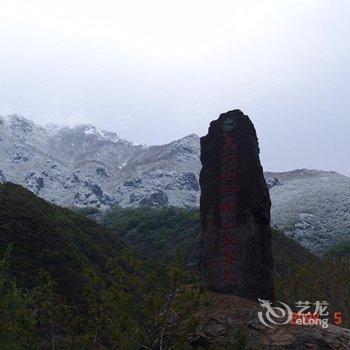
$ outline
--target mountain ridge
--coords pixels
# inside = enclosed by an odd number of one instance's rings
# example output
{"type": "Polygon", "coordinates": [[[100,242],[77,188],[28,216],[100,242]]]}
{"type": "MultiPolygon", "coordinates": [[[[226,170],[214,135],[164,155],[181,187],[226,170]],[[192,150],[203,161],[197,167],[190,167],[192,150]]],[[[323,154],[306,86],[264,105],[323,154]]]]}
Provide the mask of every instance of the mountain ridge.
{"type": "MultiPolygon", "coordinates": [[[[46,127],[38,125],[27,119],[16,115],[0,118],[0,182],[10,181],[21,185],[29,189],[37,195],[57,205],[69,207],[94,207],[104,211],[116,206],[125,207],[136,207],[143,206],[156,207],[171,206],[196,209],[199,205],[200,190],[198,180],[201,167],[199,138],[196,134],[191,134],[167,144],[150,146],[137,145],[122,138],[116,133],[98,129],[91,125],[84,124],[73,127],[61,126],[46,127]]],[[[265,178],[270,189],[272,224],[316,253],[321,254],[334,243],[343,239],[350,239],[350,178],[332,171],[298,169],[285,172],[265,172],[265,178]]]]}
{"type": "MultiPolygon", "coordinates": [[[[186,202],[193,206],[198,199],[198,195],[185,200],[187,195],[182,187],[182,183],[187,181],[188,173],[187,169],[195,167],[199,149],[196,145],[198,137],[193,134],[165,145],[151,146],[136,145],[120,137],[115,133],[96,128],[90,125],[79,125],[74,127],[56,126],[48,128],[38,125],[27,119],[14,115],[5,118],[0,116],[0,178],[2,182],[11,181],[22,185],[31,190],[36,194],[52,202],[64,206],[84,206],[107,207],[115,205],[130,206],[138,206],[143,201],[160,205],[168,204],[173,205],[180,205],[186,202]],[[125,182],[131,179],[137,182],[148,177],[149,189],[130,191],[130,181],[124,186],[125,182]],[[167,183],[167,188],[159,189],[159,179],[163,174],[168,178],[176,179],[179,185],[167,183]],[[176,163],[187,163],[192,161],[193,164],[180,167],[176,163]],[[160,204],[154,199],[160,198],[160,204]],[[169,197],[169,191],[174,193],[169,197]]],[[[190,174],[190,178],[195,178],[195,174],[190,174]]]]}

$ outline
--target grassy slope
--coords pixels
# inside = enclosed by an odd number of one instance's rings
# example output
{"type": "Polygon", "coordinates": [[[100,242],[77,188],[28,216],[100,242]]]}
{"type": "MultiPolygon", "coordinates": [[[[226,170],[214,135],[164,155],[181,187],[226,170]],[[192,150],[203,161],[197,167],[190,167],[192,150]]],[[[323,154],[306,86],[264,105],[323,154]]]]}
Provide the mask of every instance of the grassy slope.
{"type": "Polygon", "coordinates": [[[120,256],[121,251],[124,246],[115,234],[104,228],[87,218],[71,211],[52,205],[37,197],[32,193],[17,185],[7,183],[0,186],[0,257],[9,243],[13,243],[13,250],[11,260],[12,271],[17,278],[20,285],[29,288],[35,285],[38,272],[42,268],[49,272],[57,283],[58,291],[63,294],[71,297],[76,300],[80,298],[85,281],[84,272],[85,267],[92,267],[103,276],[105,272],[105,265],[108,258],[120,256]]]}

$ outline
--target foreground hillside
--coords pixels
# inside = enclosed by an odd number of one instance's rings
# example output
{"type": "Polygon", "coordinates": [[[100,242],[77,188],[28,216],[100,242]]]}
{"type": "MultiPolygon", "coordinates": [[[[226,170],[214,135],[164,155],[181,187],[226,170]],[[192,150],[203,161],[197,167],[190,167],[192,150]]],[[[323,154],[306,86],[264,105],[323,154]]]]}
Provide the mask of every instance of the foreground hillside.
{"type": "Polygon", "coordinates": [[[270,327],[263,327],[257,316],[257,312],[262,311],[260,305],[244,299],[235,296],[212,293],[208,293],[212,304],[210,311],[206,309],[200,309],[201,320],[196,332],[193,333],[189,338],[192,345],[197,348],[215,349],[260,350],[307,350],[311,349],[320,350],[348,350],[350,342],[350,330],[330,325],[327,329],[317,326],[298,326],[289,324],[281,325],[273,325],[270,327]]]}
{"type": "MultiPolygon", "coordinates": [[[[328,330],[318,328],[302,329],[288,328],[291,335],[286,338],[281,332],[286,328],[275,328],[272,332],[258,324],[256,318],[256,307],[251,308],[251,302],[244,300],[232,302],[233,298],[206,292],[200,285],[190,285],[180,263],[170,261],[173,254],[172,246],[191,257],[185,260],[192,263],[198,251],[198,215],[195,211],[167,208],[157,210],[145,209],[125,209],[112,217],[114,224],[121,231],[112,232],[77,214],[48,203],[19,186],[8,183],[0,186],[0,348],[5,350],[22,349],[189,349],[197,348],[212,349],[236,348],[241,349],[265,349],[267,344],[274,344],[276,349],[301,349],[301,345],[327,345],[329,349],[346,349],[348,331],[333,327],[328,330]],[[157,258],[163,267],[159,271],[159,266],[133,252],[121,238],[152,257],[157,258]]],[[[278,298],[292,305],[297,300],[327,300],[330,304],[330,311],[341,311],[344,316],[344,325],[348,327],[350,273],[349,262],[345,259],[320,260],[280,233],[274,232],[274,248],[276,264],[276,285],[278,298]]]]}
{"type": "MultiPolygon", "coordinates": [[[[274,267],[276,294],[277,299],[293,305],[300,300],[327,300],[330,304],[331,311],[342,311],[344,317],[343,324],[350,328],[350,268],[349,249],[346,258],[343,250],[331,250],[340,256],[332,255],[322,258],[316,256],[296,242],[279,231],[272,230],[272,244],[274,259],[274,267]]],[[[200,248],[200,227],[199,214],[197,210],[174,208],[147,208],[125,209],[119,208],[109,212],[104,219],[104,225],[110,229],[114,229],[119,237],[144,254],[162,262],[170,261],[177,252],[184,257],[186,267],[191,273],[193,277],[197,278],[199,273],[198,268],[198,259],[200,248]]]]}
{"type": "MultiPolygon", "coordinates": [[[[86,282],[85,269],[93,268],[100,276],[105,276],[107,261],[111,258],[119,258],[121,269],[125,264],[121,258],[122,252],[126,247],[115,234],[103,228],[99,225],[85,217],[77,214],[66,209],[55,206],[37,197],[29,191],[17,185],[7,183],[0,186],[0,257],[4,254],[9,244],[12,244],[11,264],[12,270],[20,285],[27,288],[35,286],[38,274],[43,269],[49,273],[56,282],[59,293],[75,300],[79,300],[82,294],[83,287],[86,282]]],[[[149,261],[148,266],[153,265],[149,261]]]]}
{"type": "Polygon", "coordinates": [[[115,234],[107,230],[85,217],[46,202],[18,185],[7,183],[0,186],[0,350],[27,349],[123,349],[159,348],[160,340],[164,349],[186,341],[187,334],[195,324],[193,312],[199,302],[200,292],[187,291],[184,287],[185,277],[177,263],[171,264],[164,268],[135,253],[119,240],[115,234]],[[175,313],[180,319],[169,319],[175,313]]]}

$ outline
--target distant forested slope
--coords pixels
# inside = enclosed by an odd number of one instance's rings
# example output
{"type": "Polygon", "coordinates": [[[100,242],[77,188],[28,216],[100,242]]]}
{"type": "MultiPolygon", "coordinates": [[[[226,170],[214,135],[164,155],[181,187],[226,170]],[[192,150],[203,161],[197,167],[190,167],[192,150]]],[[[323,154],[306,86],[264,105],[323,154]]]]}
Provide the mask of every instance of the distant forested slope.
{"type": "MultiPolygon", "coordinates": [[[[170,260],[177,252],[184,257],[186,265],[194,272],[198,273],[198,263],[200,248],[200,218],[198,209],[185,209],[172,207],[158,208],[149,208],[117,208],[108,212],[103,221],[104,226],[115,231],[119,238],[126,242],[146,256],[165,262],[170,260]]],[[[274,230],[272,231],[274,257],[276,265],[276,270],[285,270],[288,263],[302,264],[310,258],[313,254],[280,232],[274,230]]]]}

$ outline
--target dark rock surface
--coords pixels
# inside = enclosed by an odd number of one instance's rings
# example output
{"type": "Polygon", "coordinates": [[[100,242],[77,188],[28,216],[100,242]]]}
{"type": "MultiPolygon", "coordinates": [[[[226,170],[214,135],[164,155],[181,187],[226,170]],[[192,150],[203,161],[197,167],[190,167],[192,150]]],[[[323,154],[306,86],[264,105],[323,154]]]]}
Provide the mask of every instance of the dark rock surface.
{"type": "Polygon", "coordinates": [[[266,182],[268,186],[268,188],[271,188],[275,186],[280,186],[281,184],[281,183],[278,178],[274,177],[270,177],[266,179],[266,182]]]}
{"type": "Polygon", "coordinates": [[[2,170],[0,168],[0,184],[4,183],[6,180],[6,178],[2,170]]]}
{"type": "Polygon", "coordinates": [[[332,325],[330,324],[328,328],[323,328],[320,326],[303,326],[287,324],[281,325],[274,325],[269,328],[263,325],[259,320],[257,314],[261,310],[259,305],[244,299],[231,295],[224,295],[210,292],[208,297],[212,305],[210,309],[204,309],[199,313],[200,320],[199,325],[196,330],[189,338],[189,342],[194,348],[233,349],[270,350],[306,350],[310,349],[321,350],[346,350],[350,349],[350,330],[332,325]],[[241,340],[241,348],[236,344],[241,340]],[[243,337],[246,340],[242,344],[243,337]]]}
{"type": "Polygon", "coordinates": [[[210,290],[225,293],[231,293],[252,300],[259,298],[274,300],[274,290],[272,272],[273,266],[271,245],[270,208],[271,204],[267,185],[264,178],[262,167],[260,163],[258,142],[254,126],[248,117],[239,110],[234,110],[223,114],[216,120],[211,122],[208,135],[201,138],[201,154],[202,170],[200,176],[201,194],[200,205],[202,224],[202,245],[200,262],[203,281],[210,290]]]}
{"type": "Polygon", "coordinates": [[[140,205],[140,206],[147,207],[160,207],[168,205],[169,199],[168,201],[168,196],[162,191],[161,190],[151,193],[146,194],[148,195],[143,195],[139,197],[132,194],[130,197],[130,202],[132,203],[138,201],[139,201],[140,205]]]}

